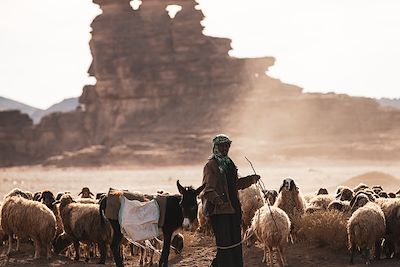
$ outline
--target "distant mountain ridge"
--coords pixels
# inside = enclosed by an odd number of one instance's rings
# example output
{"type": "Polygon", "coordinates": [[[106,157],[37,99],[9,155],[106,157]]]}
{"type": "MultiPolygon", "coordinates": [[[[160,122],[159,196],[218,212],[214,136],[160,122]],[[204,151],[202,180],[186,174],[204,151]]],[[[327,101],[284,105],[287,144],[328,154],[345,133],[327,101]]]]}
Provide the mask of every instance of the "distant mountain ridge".
{"type": "Polygon", "coordinates": [[[23,113],[27,114],[31,117],[35,112],[42,111],[42,110],[28,105],[11,99],[3,97],[0,96],[0,111],[9,110],[19,110],[23,113]]]}
{"type": "Polygon", "coordinates": [[[38,110],[31,115],[32,119],[33,119],[34,123],[39,123],[42,117],[43,117],[51,113],[58,112],[67,112],[75,110],[79,105],[79,103],[78,98],[69,98],[62,100],[62,101],[51,106],[48,109],[44,110],[38,110]]]}
{"type": "Polygon", "coordinates": [[[60,102],[55,104],[44,110],[30,106],[26,104],[10,99],[4,97],[0,97],[0,111],[9,110],[19,110],[23,113],[28,114],[32,119],[35,124],[39,123],[42,118],[47,115],[51,113],[58,112],[66,112],[75,110],[79,104],[78,98],[69,98],[65,99],[60,102]]]}
{"type": "Polygon", "coordinates": [[[400,109],[400,98],[391,99],[389,98],[379,98],[381,99],[377,99],[378,103],[382,106],[387,107],[391,107],[395,108],[400,109]]]}

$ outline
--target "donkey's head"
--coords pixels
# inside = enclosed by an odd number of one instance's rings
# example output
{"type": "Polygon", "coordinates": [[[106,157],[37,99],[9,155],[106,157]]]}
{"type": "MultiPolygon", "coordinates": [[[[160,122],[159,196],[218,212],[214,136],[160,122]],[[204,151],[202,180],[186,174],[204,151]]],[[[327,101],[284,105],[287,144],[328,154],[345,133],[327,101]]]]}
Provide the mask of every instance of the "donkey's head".
{"type": "Polygon", "coordinates": [[[197,219],[198,205],[197,201],[197,197],[205,187],[205,184],[196,189],[193,189],[193,187],[184,187],[180,184],[178,179],[177,184],[177,186],[179,191],[182,196],[182,198],[180,204],[182,211],[184,220],[182,225],[184,229],[190,229],[193,222],[197,219]]]}

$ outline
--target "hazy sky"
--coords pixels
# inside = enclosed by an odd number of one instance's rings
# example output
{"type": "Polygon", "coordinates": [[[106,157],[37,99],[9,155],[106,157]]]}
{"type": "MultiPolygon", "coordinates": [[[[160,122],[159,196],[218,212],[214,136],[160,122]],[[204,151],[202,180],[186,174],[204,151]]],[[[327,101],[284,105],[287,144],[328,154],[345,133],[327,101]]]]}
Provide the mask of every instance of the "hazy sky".
{"type": "MultiPolygon", "coordinates": [[[[277,63],[269,70],[268,74],[285,82],[301,86],[307,91],[327,92],[331,91],[363,96],[400,98],[400,1],[395,0],[216,0],[200,0],[200,4],[206,17],[203,23],[205,27],[204,34],[231,38],[233,50],[229,54],[240,57],[274,56],[277,63]]],[[[101,11],[89,0],[0,0],[0,96],[8,97],[43,109],[65,98],[79,96],[84,85],[91,82],[86,72],[92,60],[88,44],[90,37],[90,22],[101,11]]]]}

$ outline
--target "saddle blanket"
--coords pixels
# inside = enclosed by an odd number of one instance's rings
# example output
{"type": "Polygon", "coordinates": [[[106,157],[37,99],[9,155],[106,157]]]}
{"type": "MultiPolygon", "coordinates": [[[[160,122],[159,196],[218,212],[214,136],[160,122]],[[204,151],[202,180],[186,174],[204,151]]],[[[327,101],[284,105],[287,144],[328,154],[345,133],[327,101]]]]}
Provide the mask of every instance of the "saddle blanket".
{"type": "Polygon", "coordinates": [[[118,219],[121,227],[121,231],[124,236],[130,241],[140,241],[154,238],[159,235],[159,228],[158,224],[160,216],[160,209],[158,204],[156,200],[152,200],[147,202],[143,202],[135,200],[129,200],[123,195],[119,197],[120,201],[120,206],[118,219]]]}
{"type": "Polygon", "coordinates": [[[127,199],[132,200],[137,200],[142,202],[146,201],[142,193],[138,192],[130,192],[126,190],[120,190],[112,188],[110,188],[108,193],[107,195],[108,199],[107,200],[107,204],[105,210],[105,214],[106,218],[114,220],[118,220],[118,216],[120,207],[120,201],[119,197],[122,195],[126,197],[127,199]]]}

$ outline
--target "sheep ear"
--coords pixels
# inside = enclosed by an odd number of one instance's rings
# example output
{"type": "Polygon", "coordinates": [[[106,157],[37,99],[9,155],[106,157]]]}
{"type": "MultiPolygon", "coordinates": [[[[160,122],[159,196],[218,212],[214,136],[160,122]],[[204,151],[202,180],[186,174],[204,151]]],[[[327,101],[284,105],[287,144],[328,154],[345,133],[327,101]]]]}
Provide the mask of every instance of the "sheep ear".
{"type": "Polygon", "coordinates": [[[204,183],[204,184],[195,190],[195,192],[196,196],[200,194],[202,192],[206,185],[206,183],[204,183]]]}
{"type": "Polygon", "coordinates": [[[284,184],[282,184],[279,190],[279,194],[281,192],[284,186],[284,184]]]}
{"type": "Polygon", "coordinates": [[[179,183],[179,180],[177,180],[177,184],[178,190],[180,193],[181,194],[183,195],[186,191],[184,187],[179,183]]]}
{"type": "Polygon", "coordinates": [[[89,191],[89,194],[93,196],[95,195],[93,193],[89,191]]]}
{"type": "Polygon", "coordinates": [[[81,191],[78,195],[78,196],[82,194],[82,193],[81,191]]]}
{"type": "Polygon", "coordinates": [[[57,200],[53,202],[52,201],[52,206],[53,206],[60,203],[60,202],[61,201],[57,200]]]}
{"type": "Polygon", "coordinates": [[[43,198],[41,194],[37,200],[38,202],[42,202],[41,201],[43,198]]]}
{"type": "Polygon", "coordinates": [[[298,193],[298,189],[297,185],[296,185],[294,180],[291,180],[290,188],[294,188],[298,193]]]}

